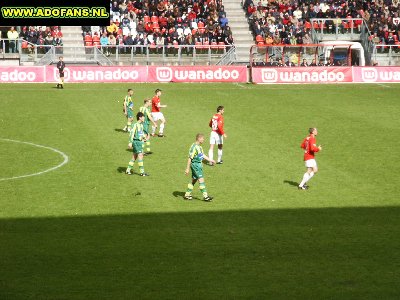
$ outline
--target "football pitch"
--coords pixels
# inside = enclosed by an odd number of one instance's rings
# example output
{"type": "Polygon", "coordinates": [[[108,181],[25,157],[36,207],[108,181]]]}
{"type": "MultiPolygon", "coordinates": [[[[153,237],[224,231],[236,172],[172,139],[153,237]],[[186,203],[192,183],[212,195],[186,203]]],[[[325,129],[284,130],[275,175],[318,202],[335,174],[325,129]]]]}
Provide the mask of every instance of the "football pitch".
{"type": "Polygon", "coordinates": [[[398,299],[400,294],[400,175],[400,84],[335,85],[154,84],[66,84],[64,91],[47,84],[0,84],[0,299],[363,299],[398,299]],[[122,102],[128,88],[134,88],[135,112],[147,97],[152,97],[156,88],[162,88],[161,103],[169,106],[162,110],[167,120],[164,138],[152,138],[152,155],[145,157],[144,166],[150,177],[139,177],[136,163],[131,177],[124,174],[132,154],[127,149],[128,135],[120,130],[127,124],[122,112],[122,102]],[[205,133],[206,139],[203,148],[208,154],[209,120],[219,105],[225,105],[225,129],[228,136],[224,145],[224,164],[212,167],[204,165],[205,181],[213,202],[204,202],[196,185],[192,202],[182,199],[190,178],[184,174],[189,148],[198,133],[205,133]],[[311,180],[307,192],[296,189],[305,169],[300,145],[309,127],[318,127],[317,141],[324,149],[316,155],[319,171],[311,180]]]}

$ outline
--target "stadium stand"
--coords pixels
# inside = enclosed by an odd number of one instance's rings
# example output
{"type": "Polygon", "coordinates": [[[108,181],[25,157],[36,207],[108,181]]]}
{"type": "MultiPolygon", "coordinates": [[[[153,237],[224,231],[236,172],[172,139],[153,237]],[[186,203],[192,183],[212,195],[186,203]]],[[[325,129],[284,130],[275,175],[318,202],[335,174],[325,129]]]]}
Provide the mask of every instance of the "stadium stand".
{"type": "MultiPolygon", "coordinates": [[[[385,45],[399,45],[400,29],[400,0],[389,1],[385,0],[376,1],[372,0],[360,1],[345,1],[341,0],[331,1],[268,1],[244,0],[243,7],[246,13],[250,27],[253,33],[256,44],[260,45],[269,44],[284,44],[288,45],[305,44],[312,42],[308,39],[311,29],[319,26],[317,23],[311,24],[313,18],[324,18],[337,19],[325,22],[323,29],[325,33],[333,33],[337,30],[344,35],[352,27],[356,31],[360,31],[362,20],[356,21],[347,21],[351,18],[361,18],[366,22],[371,33],[370,39],[373,39],[376,44],[385,45]]],[[[381,47],[382,52],[386,47],[381,47]]]]}
{"type": "MultiPolygon", "coordinates": [[[[168,1],[142,1],[138,0],[130,1],[122,0],[118,2],[112,1],[110,11],[111,18],[110,25],[106,27],[82,27],[84,42],[85,46],[101,46],[99,38],[105,33],[109,36],[113,36],[110,46],[149,46],[152,53],[160,52],[163,47],[169,49],[166,53],[175,51],[179,45],[194,45],[198,50],[208,46],[217,50],[222,46],[235,44],[221,0],[190,0],[168,1]]],[[[126,47],[121,47],[121,53],[130,52],[126,47]]],[[[144,51],[136,47],[136,51],[144,51]]],[[[188,47],[187,54],[191,51],[188,47]]]]}
{"type": "Polygon", "coordinates": [[[50,48],[45,46],[53,46],[57,47],[62,46],[62,39],[63,35],[61,29],[61,27],[57,26],[50,27],[46,26],[26,26],[22,27],[2,27],[0,37],[2,37],[0,44],[0,52],[5,53],[17,53],[21,50],[21,53],[32,53],[36,45],[39,53],[44,53],[50,48]]]}

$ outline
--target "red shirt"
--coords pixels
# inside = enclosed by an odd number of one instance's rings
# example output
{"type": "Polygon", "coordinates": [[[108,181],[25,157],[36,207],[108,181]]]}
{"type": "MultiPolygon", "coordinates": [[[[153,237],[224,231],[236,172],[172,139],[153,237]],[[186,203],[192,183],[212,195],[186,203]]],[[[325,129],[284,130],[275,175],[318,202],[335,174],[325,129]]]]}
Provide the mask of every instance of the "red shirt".
{"type": "Polygon", "coordinates": [[[152,112],[160,112],[160,107],[159,109],[160,102],[160,98],[158,96],[154,96],[152,99],[152,112]]]}
{"type": "Polygon", "coordinates": [[[315,153],[319,151],[319,149],[316,145],[316,140],[314,135],[312,134],[308,135],[303,141],[301,145],[301,148],[304,149],[304,161],[305,161],[316,158],[315,157],[315,153]]]}
{"type": "Polygon", "coordinates": [[[217,113],[213,115],[213,116],[209,123],[209,126],[213,129],[211,130],[221,135],[225,134],[224,133],[224,128],[223,130],[224,124],[224,119],[222,115],[217,113]]]}

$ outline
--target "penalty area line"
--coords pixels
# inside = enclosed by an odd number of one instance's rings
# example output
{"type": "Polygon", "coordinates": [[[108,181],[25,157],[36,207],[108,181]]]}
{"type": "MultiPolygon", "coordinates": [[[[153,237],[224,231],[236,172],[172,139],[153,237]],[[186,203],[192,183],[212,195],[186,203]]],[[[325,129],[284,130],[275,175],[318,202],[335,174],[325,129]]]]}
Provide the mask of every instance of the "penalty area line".
{"type": "Polygon", "coordinates": [[[2,181],[18,179],[41,175],[55,170],[62,167],[63,166],[69,162],[69,157],[63,152],[57,149],[47,146],[40,145],[29,142],[14,140],[10,139],[0,138],[0,141],[4,141],[17,143],[24,144],[53,151],[53,152],[57,153],[63,157],[63,162],[62,162],[56,166],[50,168],[40,172],[17,176],[6,178],[0,178],[0,181],[2,181]]]}

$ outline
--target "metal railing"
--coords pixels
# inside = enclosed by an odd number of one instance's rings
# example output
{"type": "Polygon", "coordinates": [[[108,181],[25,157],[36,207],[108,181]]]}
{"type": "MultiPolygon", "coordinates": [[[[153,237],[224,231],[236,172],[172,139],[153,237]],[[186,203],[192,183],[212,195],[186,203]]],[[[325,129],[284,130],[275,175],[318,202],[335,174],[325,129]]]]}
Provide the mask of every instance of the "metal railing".
{"type": "Polygon", "coordinates": [[[314,18],[310,20],[310,24],[312,35],[312,39],[316,42],[320,42],[327,39],[332,40],[344,40],[348,41],[353,40],[360,40],[362,32],[366,29],[369,30],[363,18],[347,18],[343,19],[339,18],[314,18]]]}
{"type": "Polygon", "coordinates": [[[11,40],[9,39],[0,39],[0,59],[18,59],[22,62],[26,62],[30,61],[35,62],[40,60],[50,51],[55,47],[52,45],[39,45],[33,44],[22,39],[11,40]]]}
{"type": "MultiPolygon", "coordinates": [[[[117,46],[108,46],[99,46],[99,50],[112,62],[116,64],[147,65],[192,65],[201,64],[212,65],[217,64],[226,53],[233,47],[229,45],[156,45],[136,46],[138,45],[128,46],[123,45],[117,46]]],[[[230,54],[234,53],[233,49],[230,54]]]]}
{"type": "Polygon", "coordinates": [[[192,65],[201,64],[205,65],[226,64],[232,63],[235,59],[233,46],[229,45],[136,45],[131,46],[123,45],[114,46],[110,45],[104,46],[66,46],[36,45],[29,43],[26,49],[21,48],[22,40],[20,39],[16,42],[15,54],[9,54],[8,44],[8,40],[1,40],[3,52],[0,58],[6,58],[12,56],[19,58],[21,62],[32,62],[37,65],[41,64],[43,65],[48,64],[58,60],[58,55],[63,55],[65,60],[71,62],[92,64],[97,63],[103,65],[119,64],[136,65],[192,65]]]}
{"type": "Polygon", "coordinates": [[[221,58],[216,64],[217,65],[230,65],[235,62],[236,62],[236,49],[233,45],[221,58]]]}
{"type": "Polygon", "coordinates": [[[380,65],[396,66],[400,66],[400,45],[388,45],[374,44],[372,54],[372,58],[373,63],[380,65]]]}

